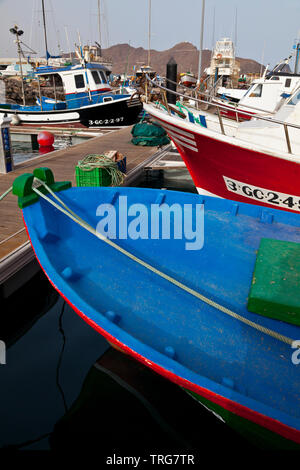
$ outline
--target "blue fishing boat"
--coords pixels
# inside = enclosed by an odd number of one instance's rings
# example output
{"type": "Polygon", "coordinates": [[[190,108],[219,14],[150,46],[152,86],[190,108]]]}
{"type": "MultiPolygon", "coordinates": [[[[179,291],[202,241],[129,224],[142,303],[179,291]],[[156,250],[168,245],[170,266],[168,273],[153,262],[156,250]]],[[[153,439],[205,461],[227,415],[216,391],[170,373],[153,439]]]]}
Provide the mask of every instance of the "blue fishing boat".
{"type": "Polygon", "coordinates": [[[45,125],[49,126],[84,127],[94,128],[106,126],[126,126],[137,122],[138,116],[142,109],[142,103],[136,94],[114,93],[108,82],[109,71],[105,66],[95,63],[84,63],[63,67],[46,66],[38,68],[35,74],[38,80],[43,79],[53,85],[54,93],[60,88],[64,90],[65,100],[45,98],[41,93],[36,105],[6,104],[0,104],[0,116],[5,114],[14,119],[14,123],[33,126],[45,125]]]}
{"type": "Polygon", "coordinates": [[[230,425],[262,445],[272,444],[278,447],[298,447],[300,443],[300,355],[300,303],[299,290],[300,268],[300,231],[298,214],[217,198],[173,191],[134,188],[90,187],[72,188],[69,182],[55,182],[51,170],[41,168],[15,179],[13,188],[23,212],[24,222],[35,254],[50,282],[80,316],[111,343],[183,388],[230,425]]]}
{"type": "MultiPolygon", "coordinates": [[[[37,67],[32,76],[37,80],[39,95],[36,104],[26,104],[25,99],[24,87],[22,85],[23,104],[16,104],[4,103],[0,104],[0,117],[7,116],[11,118],[13,124],[29,125],[30,127],[43,125],[52,126],[97,128],[98,127],[125,126],[133,124],[137,121],[143,106],[137,94],[113,92],[108,80],[111,70],[106,66],[96,62],[92,62],[90,54],[84,54],[79,34],[80,46],[76,49],[77,63],[64,66],[57,66],[49,65],[49,58],[57,59],[61,57],[50,55],[48,51],[44,0],[42,0],[42,7],[47,66],[37,67]],[[41,85],[47,81],[53,88],[55,100],[41,95],[41,85]],[[64,99],[57,100],[57,87],[63,90],[64,99]]],[[[19,58],[22,54],[20,36],[24,33],[16,26],[9,31],[16,37],[19,58]]],[[[20,74],[23,81],[22,63],[20,59],[20,74]]]]}

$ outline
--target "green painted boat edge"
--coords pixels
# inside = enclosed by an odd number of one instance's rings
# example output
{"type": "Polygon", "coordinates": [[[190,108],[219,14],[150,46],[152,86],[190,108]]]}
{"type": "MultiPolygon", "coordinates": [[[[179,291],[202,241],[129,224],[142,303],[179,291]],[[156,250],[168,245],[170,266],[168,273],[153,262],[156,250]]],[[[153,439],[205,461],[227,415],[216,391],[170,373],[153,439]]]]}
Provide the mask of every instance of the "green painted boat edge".
{"type": "Polygon", "coordinates": [[[255,423],[237,415],[212,402],[196,393],[184,388],[185,392],[186,392],[199,402],[203,406],[216,415],[220,419],[223,421],[235,431],[241,435],[256,447],[262,450],[276,450],[280,451],[285,450],[296,451],[300,451],[300,445],[285,438],[255,423]]]}

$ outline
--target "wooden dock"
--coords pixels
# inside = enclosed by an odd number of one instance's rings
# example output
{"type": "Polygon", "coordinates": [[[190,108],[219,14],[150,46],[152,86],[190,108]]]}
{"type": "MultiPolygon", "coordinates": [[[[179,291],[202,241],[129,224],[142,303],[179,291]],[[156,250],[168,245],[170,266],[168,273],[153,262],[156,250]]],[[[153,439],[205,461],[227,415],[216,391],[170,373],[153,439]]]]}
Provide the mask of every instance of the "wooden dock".
{"type": "MultiPolygon", "coordinates": [[[[47,166],[53,171],[56,181],[71,181],[75,186],[75,167],[78,161],[88,154],[101,154],[109,150],[117,150],[127,157],[127,174],[124,185],[131,184],[133,180],[142,169],[145,164],[149,165],[151,161],[156,159],[159,153],[157,147],[146,147],[134,146],[131,142],[131,127],[126,127],[88,140],[75,146],[52,152],[43,156],[39,156],[18,164],[13,172],[6,174],[0,174],[0,194],[2,194],[10,187],[17,176],[25,172],[32,173],[35,167],[47,166]]],[[[26,264],[33,256],[24,227],[20,210],[17,205],[17,197],[10,194],[0,202],[0,285],[26,264]]]]}

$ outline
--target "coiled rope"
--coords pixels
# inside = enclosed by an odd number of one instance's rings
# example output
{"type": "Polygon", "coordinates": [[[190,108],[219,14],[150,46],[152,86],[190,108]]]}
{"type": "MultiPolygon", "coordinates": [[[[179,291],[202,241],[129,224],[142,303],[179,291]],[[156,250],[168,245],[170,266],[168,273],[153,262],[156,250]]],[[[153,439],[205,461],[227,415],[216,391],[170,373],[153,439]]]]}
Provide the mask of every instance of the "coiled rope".
{"type": "Polygon", "coordinates": [[[111,178],[111,186],[119,186],[123,183],[125,175],[118,168],[117,163],[110,158],[105,155],[91,154],[88,155],[78,162],[77,166],[83,171],[89,172],[97,168],[102,168],[107,171],[111,178]]]}
{"type": "Polygon", "coordinates": [[[139,258],[133,254],[119,246],[96,230],[72,211],[45,183],[37,178],[34,178],[36,182],[44,186],[49,192],[60,204],[57,204],[52,200],[37,189],[38,188],[32,187],[33,191],[53,206],[91,233],[123,254],[137,263],[181,289],[205,303],[222,312],[259,331],[271,337],[291,346],[294,340],[279,333],[256,323],[240,315],[221,305],[206,297],[172,277],[139,258]]]}

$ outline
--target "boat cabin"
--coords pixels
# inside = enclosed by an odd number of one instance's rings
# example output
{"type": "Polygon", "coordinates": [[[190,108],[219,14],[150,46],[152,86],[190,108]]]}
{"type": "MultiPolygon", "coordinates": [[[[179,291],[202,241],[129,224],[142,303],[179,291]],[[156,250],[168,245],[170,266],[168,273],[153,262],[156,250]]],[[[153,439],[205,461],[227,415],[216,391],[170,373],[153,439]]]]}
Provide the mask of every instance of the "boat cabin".
{"type": "Polygon", "coordinates": [[[290,97],[300,84],[300,75],[296,74],[280,72],[276,72],[268,75],[264,78],[254,80],[249,88],[239,102],[239,107],[246,106],[250,108],[256,108],[264,112],[276,112],[286,100],[286,99],[290,97]]]}
{"type": "Polygon", "coordinates": [[[146,75],[146,74],[152,79],[154,78],[156,74],[155,70],[153,70],[151,66],[147,65],[143,65],[137,70],[136,71],[136,78],[140,78],[146,75]]]}
{"type": "MultiPolygon", "coordinates": [[[[110,72],[107,68],[99,64],[89,63],[84,67],[81,65],[70,66],[57,68],[53,67],[38,67],[36,74],[40,78],[47,78],[55,86],[60,84],[63,88],[65,96],[66,107],[69,109],[112,100],[113,98],[108,94],[112,92],[112,89],[108,82],[108,76],[110,72]]],[[[43,104],[46,104],[48,100],[43,100],[43,104]]]]}
{"type": "Polygon", "coordinates": [[[233,81],[237,82],[239,77],[240,72],[240,68],[239,64],[236,60],[235,55],[235,50],[233,42],[230,38],[223,38],[217,42],[213,51],[210,66],[205,71],[211,78],[215,83],[218,79],[221,81],[220,85],[224,86],[228,85],[229,81],[233,81]]]}

